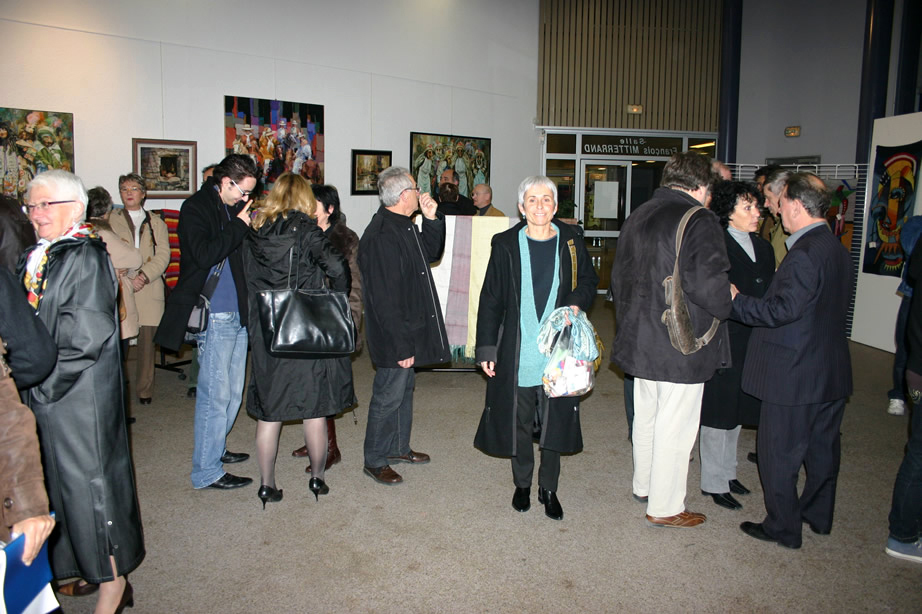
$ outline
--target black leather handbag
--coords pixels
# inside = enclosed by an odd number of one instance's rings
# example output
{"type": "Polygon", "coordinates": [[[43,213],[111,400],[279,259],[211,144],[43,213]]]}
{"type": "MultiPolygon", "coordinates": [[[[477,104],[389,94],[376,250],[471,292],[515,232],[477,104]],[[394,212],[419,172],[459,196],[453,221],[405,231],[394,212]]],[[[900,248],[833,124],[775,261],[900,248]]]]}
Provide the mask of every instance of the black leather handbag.
{"type": "Polygon", "coordinates": [[[298,274],[296,266],[294,288],[291,283],[294,246],[289,253],[289,271],[286,289],[260,291],[257,295],[260,324],[267,350],[272,355],[290,358],[325,358],[350,355],[355,349],[356,333],[346,293],[333,291],[326,288],[298,290],[298,274]]]}
{"type": "Polygon", "coordinates": [[[187,324],[186,330],[188,335],[193,335],[206,331],[208,326],[210,311],[210,301],[213,294],[216,289],[222,271],[227,259],[225,258],[211,273],[205,283],[196,304],[190,314],[187,324]]]}

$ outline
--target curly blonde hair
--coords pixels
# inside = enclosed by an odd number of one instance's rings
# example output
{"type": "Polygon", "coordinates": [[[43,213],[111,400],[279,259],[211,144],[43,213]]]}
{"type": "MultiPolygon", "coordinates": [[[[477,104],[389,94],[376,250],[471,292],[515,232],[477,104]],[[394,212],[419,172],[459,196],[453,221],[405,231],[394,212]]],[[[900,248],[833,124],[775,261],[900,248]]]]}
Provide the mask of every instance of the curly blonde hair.
{"type": "Polygon", "coordinates": [[[299,175],[287,172],[280,176],[274,184],[266,200],[257,211],[252,223],[252,227],[257,229],[268,223],[274,222],[280,214],[285,219],[289,211],[300,211],[312,218],[316,219],[316,200],[309,181],[299,175]]]}

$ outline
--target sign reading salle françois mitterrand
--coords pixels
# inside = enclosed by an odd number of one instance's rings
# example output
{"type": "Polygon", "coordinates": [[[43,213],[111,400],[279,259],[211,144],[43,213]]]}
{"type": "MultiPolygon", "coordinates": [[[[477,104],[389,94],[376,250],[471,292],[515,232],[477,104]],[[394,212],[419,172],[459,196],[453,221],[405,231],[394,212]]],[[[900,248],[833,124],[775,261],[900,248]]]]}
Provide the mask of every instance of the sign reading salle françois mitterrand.
{"type": "Polygon", "coordinates": [[[682,138],[668,137],[656,137],[617,135],[582,135],[582,149],[584,154],[618,155],[633,155],[653,157],[668,157],[682,150],[683,143],[682,138]]]}

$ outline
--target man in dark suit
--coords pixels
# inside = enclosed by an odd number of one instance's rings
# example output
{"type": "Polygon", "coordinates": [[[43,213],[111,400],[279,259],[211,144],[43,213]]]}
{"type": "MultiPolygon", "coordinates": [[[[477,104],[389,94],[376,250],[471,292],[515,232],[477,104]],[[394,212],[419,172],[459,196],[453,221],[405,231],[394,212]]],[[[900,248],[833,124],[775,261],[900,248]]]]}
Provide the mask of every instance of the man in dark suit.
{"type": "Polygon", "coordinates": [[[824,535],[831,531],[840,458],[840,429],[846,398],[852,391],[851,365],[846,336],[846,319],[852,281],[850,255],[832,233],[824,219],[831,197],[819,178],[809,173],[794,173],[787,181],[779,202],[783,227],[791,235],[786,242],[789,252],[778,269],[764,298],[758,299],[740,294],[733,286],[733,318],[756,327],[749,342],[741,389],[762,400],[758,442],[760,475],[763,486],[767,515],[763,523],[743,522],[740,528],[749,536],[798,549],[802,541],[802,523],[806,522],[814,533],[824,535]],[[806,466],[807,478],[802,494],[798,496],[797,482],[801,464],[806,466]]]}

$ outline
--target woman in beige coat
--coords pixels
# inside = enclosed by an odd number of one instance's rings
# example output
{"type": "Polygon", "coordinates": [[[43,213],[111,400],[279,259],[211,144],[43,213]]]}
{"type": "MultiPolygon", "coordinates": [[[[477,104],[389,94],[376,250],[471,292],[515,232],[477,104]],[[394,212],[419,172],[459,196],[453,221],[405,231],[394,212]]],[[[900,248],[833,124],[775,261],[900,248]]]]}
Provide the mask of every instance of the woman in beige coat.
{"type": "Polygon", "coordinates": [[[147,196],[144,181],[138,174],[130,173],[119,178],[119,191],[125,209],[114,211],[108,219],[114,233],[141,250],[142,262],[141,268],[132,280],[139,321],[137,370],[135,380],[136,393],[141,404],[150,404],[152,399],[155,349],[153,339],[164,310],[164,283],[162,277],[170,261],[170,246],[167,226],[159,216],[151,214],[142,207],[147,196]]]}
{"type": "Polygon", "coordinates": [[[113,232],[108,220],[112,210],[112,200],[108,191],[100,185],[88,191],[87,218],[105,244],[119,281],[119,297],[120,338],[123,342],[123,355],[127,347],[126,341],[139,335],[139,321],[133,286],[133,280],[137,275],[142,263],[140,250],[136,248],[127,240],[121,238],[113,232]]]}

